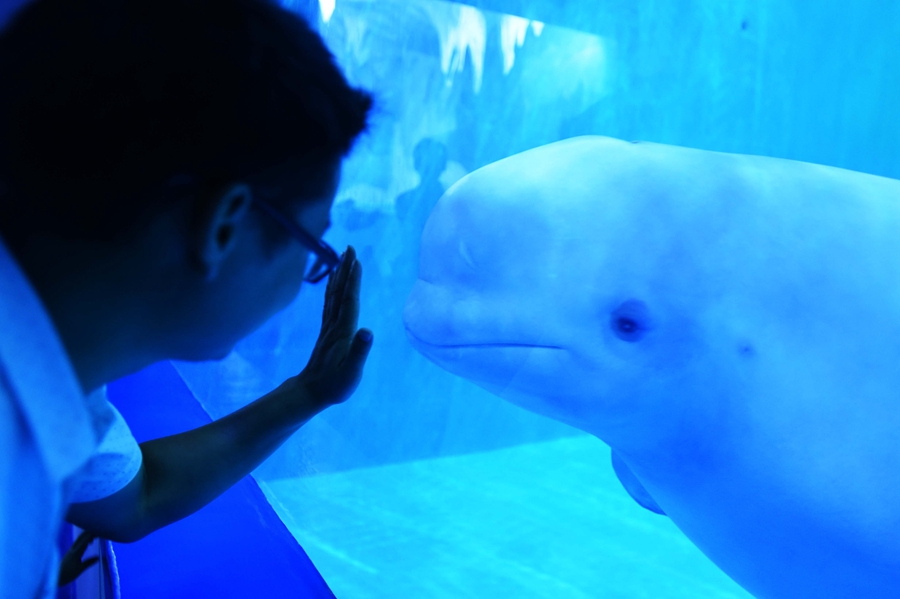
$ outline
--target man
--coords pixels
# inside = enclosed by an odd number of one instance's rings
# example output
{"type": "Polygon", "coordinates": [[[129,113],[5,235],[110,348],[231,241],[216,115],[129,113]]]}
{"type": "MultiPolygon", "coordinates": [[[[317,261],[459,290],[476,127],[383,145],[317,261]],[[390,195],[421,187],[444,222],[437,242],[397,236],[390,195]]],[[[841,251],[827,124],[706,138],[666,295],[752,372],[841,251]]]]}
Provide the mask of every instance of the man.
{"type": "Polygon", "coordinates": [[[250,471],[317,412],[348,397],[357,386],[372,340],[371,331],[356,328],[361,268],[351,247],[341,259],[321,241],[340,174],[340,162],[364,128],[371,101],[367,94],[349,87],[319,37],[301,20],[264,0],[37,0],[14,15],[0,39],[0,597],[29,598],[50,592],[56,579],[55,533],[63,515],[87,531],[115,540],[133,541],[202,507],[250,471]],[[273,392],[232,415],[195,430],[136,446],[103,394],[104,384],[162,359],[205,360],[224,357],[236,342],[294,299],[303,281],[317,281],[330,273],[320,337],[307,367],[273,392]],[[90,459],[101,442],[118,447],[122,458],[112,470],[90,459]]]}

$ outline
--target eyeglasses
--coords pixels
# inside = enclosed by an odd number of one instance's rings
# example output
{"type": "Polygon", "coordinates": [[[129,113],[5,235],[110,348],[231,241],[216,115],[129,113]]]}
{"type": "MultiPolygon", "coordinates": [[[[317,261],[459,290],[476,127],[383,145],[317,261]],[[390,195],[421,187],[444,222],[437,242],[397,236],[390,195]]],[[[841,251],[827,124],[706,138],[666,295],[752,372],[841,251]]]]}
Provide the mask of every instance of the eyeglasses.
{"type": "Polygon", "coordinates": [[[306,231],[293,221],[289,219],[265,201],[254,197],[251,202],[281,225],[289,235],[306,248],[315,254],[316,260],[304,275],[304,282],[317,283],[333,272],[340,263],[340,258],[337,252],[329,245],[306,231]]]}

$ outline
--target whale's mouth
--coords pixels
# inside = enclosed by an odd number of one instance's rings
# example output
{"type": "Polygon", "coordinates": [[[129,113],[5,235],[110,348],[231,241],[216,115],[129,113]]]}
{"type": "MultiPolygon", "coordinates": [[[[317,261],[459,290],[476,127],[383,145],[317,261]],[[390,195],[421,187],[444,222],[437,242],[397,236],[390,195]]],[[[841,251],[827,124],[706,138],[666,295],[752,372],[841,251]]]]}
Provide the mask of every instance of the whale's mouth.
{"type": "Polygon", "coordinates": [[[510,342],[478,342],[456,343],[436,343],[425,340],[416,335],[408,327],[406,329],[407,334],[414,345],[437,350],[480,349],[533,349],[566,350],[562,346],[532,343],[510,342]]]}
{"type": "Polygon", "coordinates": [[[564,347],[558,345],[515,341],[492,341],[447,339],[451,342],[434,342],[423,340],[407,328],[407,335],[412,346],[426,358],[452,374],[465,378],[494,394],[502,397],[510,388],[531,388],[534,384],[530,380],[544,372],[559,372],[568,353],[564,347]]]}

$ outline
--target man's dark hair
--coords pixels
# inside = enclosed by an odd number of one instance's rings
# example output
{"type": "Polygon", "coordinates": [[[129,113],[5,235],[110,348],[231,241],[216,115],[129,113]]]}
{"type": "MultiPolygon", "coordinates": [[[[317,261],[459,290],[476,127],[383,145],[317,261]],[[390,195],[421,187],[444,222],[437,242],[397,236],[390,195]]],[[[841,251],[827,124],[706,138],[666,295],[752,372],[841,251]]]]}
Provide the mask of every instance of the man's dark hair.
{"type": "Polygon", "coordinates": [[[349,86],[321,39],[303,19],[266,0],[35,0],[17,13],[0,36],[0,234],[11,244],[37,233],[80,238],[108,239],[129,228],[167,201],[161,191],[169,181],[182,175],[206,182],[234,182],[296,157],[316,166],[343,158],[365,126],[372,102],[369,94],[349,86]]]}

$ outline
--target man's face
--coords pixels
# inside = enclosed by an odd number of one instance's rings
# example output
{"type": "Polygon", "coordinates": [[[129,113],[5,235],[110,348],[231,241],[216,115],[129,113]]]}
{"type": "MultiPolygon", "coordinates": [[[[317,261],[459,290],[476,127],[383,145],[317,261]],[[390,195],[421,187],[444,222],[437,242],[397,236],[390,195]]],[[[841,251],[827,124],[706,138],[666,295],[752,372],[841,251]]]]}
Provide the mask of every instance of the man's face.
{"type": "MultiPolygon", "coordinates": [[[[235,246],[214,279],[205,285],[198,302],[193,305],[189,327],[193,339],[182,339],[185,352],[179,359],[192,360],[220,359],[227,355],[238,341],[251,333],[294,300],[300,290],[306,270],[315,258],[310,251],[292,238],[272,217],[252,205],[235,235],[235,246]]],[[[307,182],[292,179],[290,168],[251,186],[251,190],[276,207],[282,214],[319,239],[330,226],[330,212],[340,177],[340,162],[320,172],[321,182],[311,196],[307,182]]]]}

